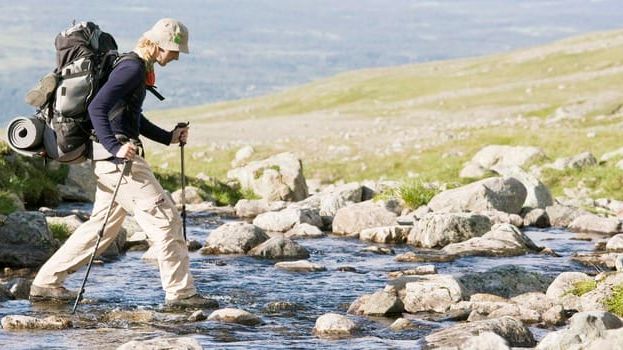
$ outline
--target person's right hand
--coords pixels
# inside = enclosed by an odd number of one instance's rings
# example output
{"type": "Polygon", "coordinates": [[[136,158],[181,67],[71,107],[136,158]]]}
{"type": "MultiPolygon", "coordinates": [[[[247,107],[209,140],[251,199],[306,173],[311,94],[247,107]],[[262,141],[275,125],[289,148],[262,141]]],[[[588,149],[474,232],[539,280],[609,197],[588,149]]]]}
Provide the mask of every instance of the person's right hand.
{"type": "Polygon", "coordinates": [[[122,145],[122,146],[116,154],[115,157],[125,159],[132,160],[136,154],[137,152],[137,148],[134,144],[130,143],[127,143],[122,145]]]}

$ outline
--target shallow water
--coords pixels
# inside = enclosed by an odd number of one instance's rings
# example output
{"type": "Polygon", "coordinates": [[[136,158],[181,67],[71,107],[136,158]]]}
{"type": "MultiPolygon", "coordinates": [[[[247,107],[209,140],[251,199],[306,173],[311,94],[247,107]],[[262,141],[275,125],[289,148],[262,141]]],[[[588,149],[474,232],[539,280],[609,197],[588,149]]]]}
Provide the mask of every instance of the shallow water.
{"type": "MultiPolygon", "coordinates": [[[[326,238],[297,240],[311,252],[310,261],[326,266],[326,272],[306,273],[287,272],[274,267],[274,262],[243,256],[205,256],[195,252],[191,254],[191,268],[199,291],[217,298],[221,307],[241,308],[262,317],[263,324],[253,327],[205,321],[199,322],[178,321],[189,314],[164,313],[162,307],[164,293],[161,288],[157,268],[140,259],[144,252],[128,252],[118,260],[93,267],[86,288],[85,299],[91,300],[89,304],[81,304],[72,329],[60,331],[7,331],[0,329],[0,349],[113,349],[128,341],[164,336],[186,335],[194,337],[206,348],[249,349],[326,349],[397,349],[418,348],[422,337],[444,324],[422,321],[421,326],[414,330],[393,333],[388,327],[394,319],[355,317],[363,326],[361,332],[350,340],[321,340],[310,334],[318,316],[330,312],[344,313],[351,302],[361,295],[372,293],[383,288],[388,280],[388,271],[409,269],[422,264],[395,262],[393,256],[359,252],[370,244],[357,240],[330,235],[326,238]],[[157,311],[157,315],[170,319],[137,324],[120,321],[103,322],[101,315],[116,309],[125,310],[147,309],[157,311]],[[295,309],[273,313],[264,308],[273,301],[285,301],[295,304],[295,309]],[[354,267],[357,272],[342,272],[337,269],[344,266],[354,267]]],[[[593,250],[594,242],[572,240],[575,234],[555,229],[543,230],[529,229],[525,233],[538,245],[549,247],[563,256],[559,258],[536,254],[507,258],[469,257],[449,263],[435,263],[440,273],[459,274],[486,270],[497,265],[512,264],[555,276],[564,271],[595,272],[570,260],[569,255],[574,252],[593,250]]],[[[71,306],[31,305],[26,299],[0,303],[0,317],[11,314],[33,315],[40,317],[69,314],[71,306]]],[[[209,232],[221,223],[216,219],[195,218],[189,228],[189,238],[204,242],[209,232]]],[[[85,271],[84,267],[66,281],[66,287],[78,290],[85,271]]],[[[407,245],[392,245],[397,255],[409,251],[407,245]]],[[[538,331],[537,337],[541,338],[544,332],[538,331]]]]}

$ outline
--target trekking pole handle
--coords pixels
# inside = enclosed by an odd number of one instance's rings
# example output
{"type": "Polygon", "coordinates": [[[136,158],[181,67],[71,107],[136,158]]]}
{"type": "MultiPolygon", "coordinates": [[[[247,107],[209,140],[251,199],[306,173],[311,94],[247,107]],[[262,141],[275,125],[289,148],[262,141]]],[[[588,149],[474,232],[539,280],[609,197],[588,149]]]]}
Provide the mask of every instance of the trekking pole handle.
{"type": "MultiPolygon", "coordinates": [[[[186,128],[188,127],[190,123],[188,122],[180,122],[176,125],[175,129],[182,128],[186,128]]],[[[179,143],[180,147],[183,147],[185,144],[185,142],[182,142],[181,139],[179,143]]]]}

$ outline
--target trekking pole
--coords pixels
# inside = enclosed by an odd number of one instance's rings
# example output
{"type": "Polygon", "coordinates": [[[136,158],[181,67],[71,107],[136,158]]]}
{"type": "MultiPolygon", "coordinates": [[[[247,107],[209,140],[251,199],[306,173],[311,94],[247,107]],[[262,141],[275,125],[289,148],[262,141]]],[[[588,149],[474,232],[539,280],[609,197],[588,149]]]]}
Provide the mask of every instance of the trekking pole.
{"type": "Polygon", "coordinates": [[[123,169],[120,176],[115,188],[107,211],[105,217],[104,221],[100,229],[97,234],[98,235],[93,252],[91,256],[88,264],[86,273],[82,282],[80,290],[73,306],[71,314],[74,314],[85,290],[85,285],[87,280],[102,237],[113,207],[114,206],[116,197],[122,180],[124,176],[128,175],[131,169],[131,160],[124,160],[124,164],[123,169]]]}
{"type": "MultiPolygon", "coordinates": [[[[180,138],[179,143],[181,154],[181,179],[182,191],[181,195],[182,203],[182,213],[181,213],[183,224],[183,232],[184,240],[187,241],[186,224],[186,216],[185,193],[185,185],[186,181],[185,177],[184,152],[185,141],[184,143],[180,138]]],[[[189,126],[189,122],[184,123],[183,122],[176,124],[176,128],[184,128],[189,126]]]]}

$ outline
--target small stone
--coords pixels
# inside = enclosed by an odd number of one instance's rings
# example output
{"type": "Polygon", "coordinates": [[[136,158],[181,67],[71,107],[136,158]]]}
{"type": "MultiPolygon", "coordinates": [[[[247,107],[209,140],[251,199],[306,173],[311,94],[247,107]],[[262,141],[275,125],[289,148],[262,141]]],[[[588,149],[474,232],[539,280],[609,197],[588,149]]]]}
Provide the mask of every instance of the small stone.
{"type": "Polygon", "coordinates": [[[231,308],[224,308],[213,312],[209,315],[208,320],[213,321],[219,321],[229,323],[236,323],[246,325],[256,325],[261,323],[261,319],[255,315],[243,310],[231,308]]]}
{"type": "Polygon", "coordinates": [[[190,322],[195,322],[202,321],[207,319],[207,317],[203,312],[202,310],[198,310],[189,316],[187,320],[190,322]]]}
{"type": "Polygon", "coordinates": [[[384,247],[373,246],[369,246],[361,250],[363,252],[368,252],[376,254],[385,255],[394,255],[395,253],[393,249],[384,247]]]}

